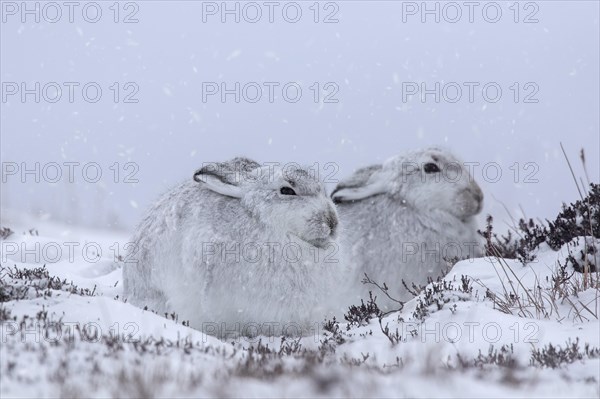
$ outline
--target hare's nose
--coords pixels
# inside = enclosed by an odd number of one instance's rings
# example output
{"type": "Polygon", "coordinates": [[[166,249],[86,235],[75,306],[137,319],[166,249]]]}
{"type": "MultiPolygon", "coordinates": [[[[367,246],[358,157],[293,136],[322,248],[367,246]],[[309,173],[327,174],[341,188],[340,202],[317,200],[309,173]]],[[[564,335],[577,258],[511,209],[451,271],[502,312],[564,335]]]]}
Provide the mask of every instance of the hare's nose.
{"type": "Polygon", "coordinates": [[[482,191],[480,187],[477,184],[473,185],[467,189],[468,192],[476,203],[476,208],[475,213],[479,213],[482,209],[484,196],[482,191]]]}
{"type": "Polygon", "coordinates": [[[336,214],[332,212],[331,212],[327,214],[326,221],[328,226],[330,230],[330,235],[334,236],[335,235],[338,224],[338,219],[336,214]]]}
{"type": "Polygon", "coordinates": [[[484,196],[482,191],[480,187],[478,186],[474,186],[468,191],[470,191],[477,202],[480,203],[483,201],[484,196]]]}

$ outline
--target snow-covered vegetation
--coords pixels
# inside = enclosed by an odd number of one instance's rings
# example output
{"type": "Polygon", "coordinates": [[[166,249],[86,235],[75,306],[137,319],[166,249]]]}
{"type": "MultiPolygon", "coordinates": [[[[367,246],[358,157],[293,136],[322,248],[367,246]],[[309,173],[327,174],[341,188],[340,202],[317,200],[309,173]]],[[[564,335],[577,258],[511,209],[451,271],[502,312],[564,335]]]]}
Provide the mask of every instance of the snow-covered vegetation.
{"type": "Polygon", "coordinates": [[[598,397],[600,368],[600,287],[598,271],[599,185],[591,185],[587,196],[563,209],[556,219],[542,224],[522,221],[508,237],[495,232],[491,219],[482,234],[487,241],[487,257],[463,260],[453,265],[448,273],[424,286],[404,282],[415,298],[398,304],[398,310],[382,312],[377,305],[377,299],[388,295],[387,284],[364,277],[373,294],[360,303],[350,304],[343,320],[329,319],[315,326],[314,333],[303,337],[242,336],[224,341],[191,328],[174,313],[162,315],[132,306],[122,298],[122,253],[127,237],[101,231],[69,229],[49,222],[9,216],[12,225],[3,225],[0,282],[1,355],[0,359],[1,397],[66,396],[84,397],[237,396],[397,396],[492,397],[531,396],[598,397]]]}

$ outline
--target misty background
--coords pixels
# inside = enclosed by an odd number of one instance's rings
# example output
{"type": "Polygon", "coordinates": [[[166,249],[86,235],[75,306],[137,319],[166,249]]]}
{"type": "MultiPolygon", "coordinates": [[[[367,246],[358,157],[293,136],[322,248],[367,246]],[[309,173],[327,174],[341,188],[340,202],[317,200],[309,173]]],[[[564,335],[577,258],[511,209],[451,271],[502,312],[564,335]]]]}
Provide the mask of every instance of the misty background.
{"type": "Polygon", "coordinates": [[[1,205],[3,226],[24,215],[84,226],[131,231],[155,197],[183,179],[188,179],[205,162],[222,161],[242,154],[263,162],[294,162],[316,166],[329,181],[343,178],[361,166],[380,162],[397,153],[430,145],[443,145],[467,162],[478,162],[474,176],[486,195],[481,221],[490,213],[499,221],[509,221],[511,217],[553,218],[562,204],[580,198],[558,143],[562,142],[578,177],[585,177],[578,151],[584,146],[590,181],[599,182],[599,2],[588,1],[478,2],[469,21],[469,8],[457,1],[458,8],[435,2],[425,3],[439,14],[421,14],[423,2],[357,1],[275,3],[270,23],[269,8],[260,1],[256,3],[263,14],[255,24],[257,6],[227,1],[227,8],[239,13],[221,15],[223,2],[176,1],[96,2],[102,13],[96,22],[95,6],[78,3],[70,23],[69,9],[58,2],[62,16],[59,20],[54,6],[43,8],[45,2],[2,2],[1,55],[2,102],[0,112],[2,176],[1,205]],[[209,95],[206,88],[234,87],[240,82],[239,104],[233,95],[209,95]],[[429,91],[440,85],[439,97],[406,94],[423,83],[429,91]],[[34,14],[22,14],[21,6],[40,7],[40,22],[34,14]],[[495,166],[483,173],[484,164],[498,165],[503,175],[497,178],[495,166]],[[303,91],[297,102],[288,101],[297,95],[293,89],[299,86],[303,91]],[[39,174],[22,174],[23,167],[34,171],[38,162],[39,174]],[[464,81],[476,86],[472,100],[464,81]],[[491,82],[492,87],[485,98],[480,89],[491,82]],[[274,86],[273,103],[264,82],[274,86]],[[55,163],[61,167],[62,178],[56,181],[55,163]],[[261,99],[255,100],[257,84],[263,88],[261,99]],[[86,100],[81,87],[91,83],[86,100]],[[94,87],[101,87],[102,95],[96,100],[94,87]],[[97,165],[103,175],[94,183],[97,165]],[[23,86],[34,93],[21,97],[23,86]],[[292,89],[283,94],[282,87],[290,82],[292,89]],[[71,103],[66,82],[74,89],[71,103]],[[68,180],[69,165],[73,167],[72,183],[68,180]],[[456,85],[462,87],[462,96],[457,99],[456,85]],[[502,16],[496,17],[496,5],[500,6],[502,16]],[[34,98],[38,81],[39,102],[34,98]],[[493,91],[500,86],[501,97],[493,91]]]}

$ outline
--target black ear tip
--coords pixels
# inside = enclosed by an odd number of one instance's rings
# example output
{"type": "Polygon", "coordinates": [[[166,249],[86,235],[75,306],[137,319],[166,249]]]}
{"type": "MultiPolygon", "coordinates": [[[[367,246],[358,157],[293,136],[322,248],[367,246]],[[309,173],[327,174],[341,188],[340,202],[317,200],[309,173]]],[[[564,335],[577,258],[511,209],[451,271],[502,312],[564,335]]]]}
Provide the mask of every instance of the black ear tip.
{"type": "Polygon", "coordinates": [[[339,204],[343,202],[343,199],[339,196],[332,196],[332,200],[334,204],[339,204]]]}

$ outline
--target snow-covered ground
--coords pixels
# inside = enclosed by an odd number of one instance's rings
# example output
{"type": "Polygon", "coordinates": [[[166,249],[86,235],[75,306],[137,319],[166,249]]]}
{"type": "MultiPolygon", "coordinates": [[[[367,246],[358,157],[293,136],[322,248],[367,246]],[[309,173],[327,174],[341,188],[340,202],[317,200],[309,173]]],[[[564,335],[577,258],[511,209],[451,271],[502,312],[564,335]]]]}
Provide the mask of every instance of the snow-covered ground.
{"type": "Polygon", "coordinates": [[[103,231],[73,229],[50,222],[3,215],[2,226],[15,232],[3,239],[0,278],[0,318],[1,322],[0,393],[1,397],[45,397],[68,396],[94,397],[305,396],[438,397],[599,397],[600,372],[599,288],[585,288],[582,274],[574,273],[568,283],[555,284],[559,266],[581,240],[564,245],[559,251],[540,247],[535,260],[525,266],[515,260],[484,258],[458,262],[442,282],[433,283],[400,310],[379,318],[366,311],[354,310],[355,322],[336,321],[301,339],[275,337],[239,338],[227,343],[185,326],[182,322],[139,309],[123,301],[121,268],[115,258],[122,254],[128,235],[103,231]]]}

